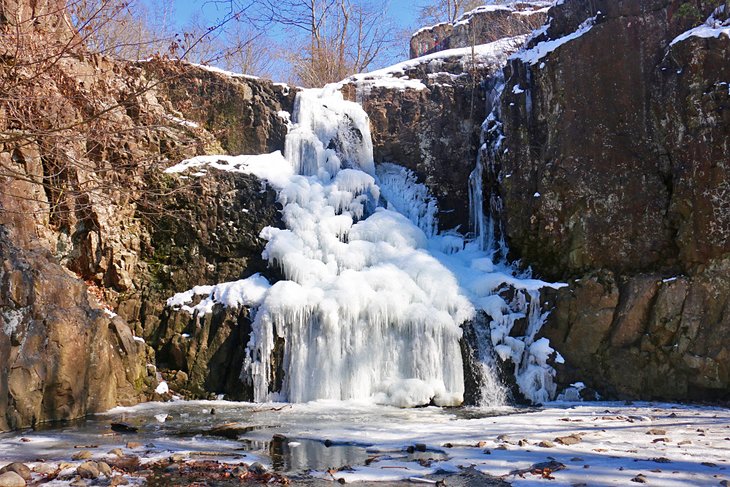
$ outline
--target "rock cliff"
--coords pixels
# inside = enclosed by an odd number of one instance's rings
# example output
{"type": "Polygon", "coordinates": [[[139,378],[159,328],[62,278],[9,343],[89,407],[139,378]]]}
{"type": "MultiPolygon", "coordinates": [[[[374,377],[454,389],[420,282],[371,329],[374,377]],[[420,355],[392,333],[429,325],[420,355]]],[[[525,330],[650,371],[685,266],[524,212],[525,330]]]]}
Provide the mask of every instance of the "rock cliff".
{"type": "MultiPolygon", "coordinates": [[[[163,169],[185,158],[206,153],[259,153],[282,149],[287,122],[279,113],[291,109],[295,95],[286,86],[160,59],[142,63],[121,62],[88,53],[64,17],[65,2],[4,2],[0,2],[0,27],[3,40],[0,79],[0,251],[0,429],[25,427],[44,421],[76,418],[120,404],[129,404],[150,398],[159,378],[154,366],[156,348],[164,359],[172,335],[166,334],[165,298],[193,286],[238,277],[242,269],[256,270],[262,246],[257,231],[279,220],[271,191],[262,190],[262,182],[244,175],[211,172],[204,178],[178,178],[163,174],[163,169]]],[[[221,342],[203,340],[207,352],[197,354],[199,367],[208,368],[221,342]]],[[[188,370],[190,378],[179,387],[200,391],[204,380],[188,370]]],[[[208,390],[221,393],[216,382],[208,390]]]]}
{"type": "Polygon", "coordinates": [[[458,20],[452,23],[447,22],[423,28],[412,35],[410,42],[410,57],[415,58],[441,51],[458,48],[462,48],[489,43],[502,39],[528,33],[542,26],[546,18],[546,12],[552,2],[546,1],[531,1],[529,2],[515,2],[504,5],[493,5],[479,7],[462,15],[458,20]]]}
{"type": "Polygon", "coordinates": [[[729,70],[730,36],[721,32],[729,7],[721,1],[690,2],[663,0],[617,2],[568,0],[550,9],[548,23],[505,68],[506,85],[501,106],[504,137],[503,150],[492,160],[486,183],[503,200],[502,222],[513,254],[544,277],[568,280],[572,284],[552,297],[555,309],[544,332],[566,359],[565,383],[583,378],[591,387],[610,396],[652,399],[713,399],[730,397],[730,346],[727,317],[729,229],[726,222],[730,128],[729,70]],[[690,30],[711,19],[695,36],[690,30]]]}

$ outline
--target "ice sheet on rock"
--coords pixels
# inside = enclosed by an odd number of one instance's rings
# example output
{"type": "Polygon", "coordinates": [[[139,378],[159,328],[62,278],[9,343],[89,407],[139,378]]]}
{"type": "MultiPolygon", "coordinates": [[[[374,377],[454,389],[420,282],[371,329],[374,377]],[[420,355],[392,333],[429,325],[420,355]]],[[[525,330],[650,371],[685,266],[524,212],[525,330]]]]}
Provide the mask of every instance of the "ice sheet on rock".
{"type": "Polygon", "coordinates": [[[359,169],[370,175],[374,174],[373,152],[368,117],[358,104],[345,100],[336,85],[329,85],[322,89],[305,90],[297,94],[292,120],[293,124],[286,139],[285,148],[286,159],[290,162],[296,174],[307,176],[316,176],[323,181],[334,176],[340,169],[349,168],[359,169]]]}
{"type": "Polygon", "coordinates": [[[438,230],[438,207],[436,199],[432,197],[425,185],[418,183],[416,175],[410,170],[398,165],[390,163],[383,163],[378,165],[376,172],[378,184],[382,195],[387,201],[389,207],[407,217],[411,222],[417,226],[430,238],[435,236],[438,230]]]}
{"type": "Polygon", "coordinates": [[[589,18],[584,22],[573,32],[557,39],[544,41],[540,42],[531,48],[520,51],[513,55],[510,59],[518,59],[524,62],[532,65],[536,64],[549,54],[557,49],[561,46],[578,38],[590,31],[593,27],[595,22],[595,18],[589,18]]]}
{"type": "MultiPolygon", "coordinates": [[[[285,228],[266,227],[260,235],[268,242],[262,255],[271,265],[280,269],[284,279],[271,286],[262,276],[214,286],[201,286],[169,298],[168,305],[192,312],[210,312],[215,304],[253,307],[256,311],[241,378],[252,383],[255,401],[370,400],[404,407],[427,404],[458,405],[463,401],[464,385],[460,325],[476,317],[476,309],[484,310],[493,320],[483,335],[492,340],[497,356],[510,358],[518,368],[518,380],[527,396],[540,403],[552,396],[551,369],[544,357],[546,349],[532,343],[545,317],[540,311],[538,289],[556,285],[516,276],[516,270],[505,264],[495,265],[484,245],[471,242],[455,232],[438,234],[436,202],[412,172],[390,163],[374,168],[368,118],[357,104],[345,101],[333,85],[320,90],[305,90],[297,95],[291,130],[286,142],[287,161],[278,154],[263,156],[261,164],[252,164],[249,156],[230,158],[215,156],[191,159],[167,171],[179,172],[209,164],[251,172],[270,158],[275,159],[278,193],[285,228]],[[528,333],[522,337],[509,336],[516,319],[529,316],[528,333]],[[514,301],[508,303],[498,293],[507,285],[517,290],[514,301]],[[278,366],[284,370],[283,382],[273,390],[272,371],[278,366]],[[203,296],[199,304],[192,306],[195,296],[203,296]],[[289,164],[288,171],[280,168],[281,162],[289,164]]],[[[484,397],[504,398],[495,379],[485,381],[494,389],[484,397]]],[[[485,377],[489,379],[492,363],[484,359],[485,377]]],[[[475,180],[474,191],[482,191],[475,180]]]]}
{"type": "MultiPolygon", "coordinates": [[[[269,182],[274,188],[280,188],[287,185],[293,174],[292,167],[279,151],[270,154],[231,156],[223,155],[197,156],[183,161],[163,171],[169,174],[179,174],[195,169],[210,167],[223,171],[238,172],[254,175],[269,182]]],[[[205,175],[199,172],[192,175],[197,176],[205,175]]]]}

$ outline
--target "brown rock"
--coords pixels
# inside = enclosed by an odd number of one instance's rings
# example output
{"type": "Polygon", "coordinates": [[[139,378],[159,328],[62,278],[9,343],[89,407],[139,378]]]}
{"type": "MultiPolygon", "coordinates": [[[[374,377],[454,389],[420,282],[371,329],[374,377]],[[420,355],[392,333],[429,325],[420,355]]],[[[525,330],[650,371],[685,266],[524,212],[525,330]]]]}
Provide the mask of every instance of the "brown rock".
{"type": "Polygon", "coordinates": [[[23,487],[26,485],[26,481],[21,476],[16,473],[12,471],[9,471],[4,473],[0,474],[0,487],[23,487]]]}
{"type": "Polygon", "coordinates": [[[538,444],[539,447],[546,448],[552,448],[555,446],[554,443],[548,440],[544,440],[539,443],[538,444]]]}
{"type": "Polygon", "coordinates": [[[578,435],[570,435],[568,436],[558,437],[554,439],[554,441],[563,445],[572,445],[580,443],[583,439],[578,435]]]}
{"type": "Polygon", "coordinates": [[[77,469],[77,474],[86,479],[95,479],[99,477],[100,471],[97,462],[88,462],[81,464],[77,469]]]}
{"type": "Polygon", "coordinates": [[[15,462],[0,468],[0,474],[11,471],[16,473],[22,477],[26,481],[30,480],[32,475],[30,469],[24,463],[15,462]]]}
{"type": "Polygon", "coordinates": [[[82,450],[72,455],[72,459],[75,460],[87,460],[93,457],[93,453],[91,451],[87,450],[82,450]]]}
{"type": "Polygon", "coordinates": [[[730,214],[726,196],[730,183],[730,172],[716,166],[716,161],[730,160],[730,146],[718,142],[730,138],[730,95],[727,89],[730,67],[726,61],[730,40],[726,37],[706,41],[694,36],[672,44],[672,40],[708,17],[717,5],[702,1],[690,9],[680,0],[658,0],[650,2],[600,0],[590,6],[580,0],[567,0],[551,9],[549,27],[526,47],[566,36],[600,10],[592,29],[532,64],[513,56],[505,71],[507,81],[501,104],[504,141],[495,157],[488,149],[481,154],[490,170],[485,171],[485,188],[503,203],[502,223],[512,253],[544,278],[559,279],[581,278],[553,294],[552,311],[544,332],[567,361],[557,369],[562,386],[582,379],[604,397],[654,399],[718,399],[730,392],[730,343],[724,311],[730,290],[730,214]],[[636,35],[637,25],[649,26],[636,35]],[[610,43],[613,49],[600,49],[610,43]]]}

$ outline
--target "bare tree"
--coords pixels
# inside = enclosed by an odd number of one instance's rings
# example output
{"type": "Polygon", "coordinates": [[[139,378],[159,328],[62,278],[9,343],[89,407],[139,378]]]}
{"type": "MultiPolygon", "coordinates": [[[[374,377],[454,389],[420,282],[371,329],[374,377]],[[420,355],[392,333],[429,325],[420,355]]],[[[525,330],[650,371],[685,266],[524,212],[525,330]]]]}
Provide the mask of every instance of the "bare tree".
{"type": "Polygon", "coordinates": [[[67,0],[67,10],[74,28],[84,36],[86,48],[92,51],[120,58],[133,60],[146,58],[156,53],[165,52],[176,38],[172,24],[172,8],[170,3],[157,0],[149,6],[139,0],[67,0]]]}
{"type": "Polygon", "coordinates": [[[436,0],[429,4],[420,8],[418,20],[423,25],[428,25],[446,22],[453,23],[457,21],[462,14],[479,6],[485,4],[485,0],[436,0]]]}
{"type": "MultiPolygon", "coordinates": [[[[338,81],[353,73],[365,70],[379,59],[389,47],[397,42],[393,23],[389,20],[385,1],[351,0],[261,0],[247,12],[257,21],[259,27],[268,26],[281,30],[288,37],[285,57],[291,65],[294,82],[306,86],[321,86],[329,82],[338,81]]],[[[232,11],[243,11],[237,0],[222,0],[217,3],[227,3],[232,11]]]]}

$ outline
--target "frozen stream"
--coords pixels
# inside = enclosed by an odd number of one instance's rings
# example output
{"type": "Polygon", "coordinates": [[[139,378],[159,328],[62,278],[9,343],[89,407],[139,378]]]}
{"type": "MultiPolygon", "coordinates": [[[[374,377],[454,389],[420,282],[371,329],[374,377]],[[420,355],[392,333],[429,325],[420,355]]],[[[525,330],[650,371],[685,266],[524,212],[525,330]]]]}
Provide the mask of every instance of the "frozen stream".
{"type": "MultiPolygon", "coordinates": [[[[225,463],[261,463],[300,482],[343,478],[348,483],[359,481],[386,482],[447,479],[447,485],[460,485],[456,472],[484,473],[515,485],[631,485],[631,480],[642,474],[649,485],[719,485],[730,476],[730,409],[646,403],[631,405],[615,403],[555,404],[541,410],[442,408],[405,409],[354,402],[317,402],[302,404],[183,401],[168,403],[149,403],[130,408],[118,408],[80,423],[0,436],[0,462],[23,461],[34,467],[40,457],[47,463],[69,462],[71,466],[81,463],[70,458],[83,447],[92,453],[94,460],[110,459],[112,448],[120,448],[125,456],[137,456],[145,466],[177,454],[178,462],[189,462],[206,458],[225,463]],[[548,473],[552,480],[530,472],[532,465],[552,461],[565,467],[548,473]],[[136,434],[112,433],[110,423],[121,420],[140,429],[136,434]]],[[[489,477],[485,477],[471,485],[485,485],[489,477]]]]}

